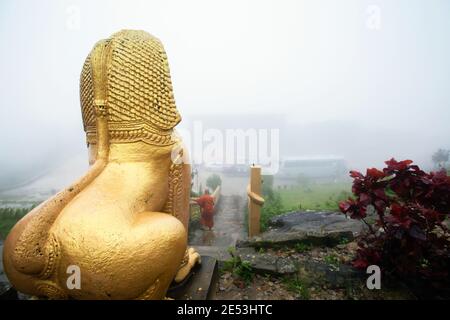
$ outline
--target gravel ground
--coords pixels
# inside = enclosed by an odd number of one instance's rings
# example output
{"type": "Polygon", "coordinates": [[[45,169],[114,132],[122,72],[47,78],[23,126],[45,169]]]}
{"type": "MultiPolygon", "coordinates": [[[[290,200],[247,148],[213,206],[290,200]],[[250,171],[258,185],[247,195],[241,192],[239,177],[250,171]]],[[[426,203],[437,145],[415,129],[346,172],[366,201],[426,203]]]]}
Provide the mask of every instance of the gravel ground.
{"type": "MultiPolygon", "coordinates": [[[[271,275],[263,275],[255,274],[252,280],[246,283],[238,276],[232,272],[222,270],[214,299],[235,300],[327,300],[368,300],[415,299],[410,292],[404,289],[383,287],[381,290],[368,290],[363,280],[350,286],[337,287],[329,285],[325,282],[309,278],[302,278],[302,274],[282,277],[271,275]]],[[[297,248],[297,250],[268,250],[264,252],[285,257],[289,256],[299,261],[313,261],[325,263],[329,266],[330,270],[337,269],[343,264],[349,264],[355,254],[357,247],[356,241],[345,244],[341,244],[334,248],[297,248]]]]}

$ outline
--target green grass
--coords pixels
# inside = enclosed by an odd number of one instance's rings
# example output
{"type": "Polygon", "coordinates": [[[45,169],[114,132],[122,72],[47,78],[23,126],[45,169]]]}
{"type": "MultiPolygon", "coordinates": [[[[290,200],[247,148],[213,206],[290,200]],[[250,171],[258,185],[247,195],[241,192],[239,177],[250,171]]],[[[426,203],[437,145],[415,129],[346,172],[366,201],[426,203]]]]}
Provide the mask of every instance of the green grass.
{"type": "Polygon", "coordinates": [[[348,238],[344,237],[339,241],[340,246],[341,245],[346,245],[351,242],[350,241],[348,238]]]}
{"type": "Polygon", "coordinates": [[[224,261],[223,267],[221,271],[226,271],[230,272],[237,277],[245,282],[246,285],[249,285],[253,279],[254,275],[254,270],[249,261],[242,260],[237,256],[235,254],[235,248],[231,247],[227,249],[231,256],[229,260],[224,261]]]}
{"type": "Polygon", "coordinates": [[[309,300],[310,298],[310,293],[309,288],[306,282],[297,275],[293,276],[288,276],[283,279],[283,281],[289,291],[293,292],[299,295],[299,297],[303,300],[309,300]]]}
{"type": "Polygon", "coordinates": [[[324,259],[325,263],[329,265],[331,267],[338,268],[340,264],[338,256],[334,254],[330,254],[324,257],[324,259]]]}
{"type": "Polygon", "coordinates": [[[269,220],[274,217],[288,212],[305,210],[324,211],[339,211],[338,205],[340,201],[348,199],[351,195],[351,183],[338,183],[318,184],[310,183],[306,185],[291,186],[287,188],[277,188],[275,189],[270,186],[263,186],[263,195],[266,201],[261,211],[261,218],[260,223],[262,232],[267,231],[269,220]]]}
{"type": "Polygon", "coordinates": [[[312,184],[300,186],[296,186],[291,188],[285,189],[282,188],[277,190],[280,195],[284,207],[291,211],[298,210],[334,211],[338,211],[338,203],[343,200],[347,199],[351,194],[351,183],[331,183],[329,184],[312,184]]]}
{"type": "Polygon", "coordinates": [[[310,251],[312,247],[311,245],[302,243],[297,243],[296,245],[295,243],[294,249],[299,253],[304,253],[310,251]]]}
{"type": "Polygon", "coordinates": [[[279,194],[275,192],[271,197],[267,197],[265,198],[265,202],[261,210],[260,223],[261,231],[265,231],[267,230],[269,221],[272,217],[277,216],[284,213],[288,211],[283,205],[281,198],[279,194]]]}

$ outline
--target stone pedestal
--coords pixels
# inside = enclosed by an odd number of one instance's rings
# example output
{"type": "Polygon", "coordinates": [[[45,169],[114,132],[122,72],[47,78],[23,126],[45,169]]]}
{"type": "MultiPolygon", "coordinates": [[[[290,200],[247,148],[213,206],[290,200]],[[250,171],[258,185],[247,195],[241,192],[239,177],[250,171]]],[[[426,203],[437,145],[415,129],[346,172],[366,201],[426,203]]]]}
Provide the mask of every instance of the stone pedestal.
{"type": "Polygon", "coordinates": [[[0,240],[0,300],[14,300],[18,299],[18,296],[16,291],[9,282],[3,270],[3,263],[2,259],[3,255],[3,244],[0,240]]]}
{"type": "MultiPolygon", "coordinates": [[[[216,258],[208,256],[201,256],[202,264],[195,267],[187,278],[181,283],[171,286],[167,294],[167,297],[178,300],[206,300],[211,298],[215,294],[218,277],[218,263],[216,258]]],[[[29,299],[29,296],[18,294],[9,282],[3,272],[3,266],[1,256],[2,244],[0,244],[0,300],[8,300],[29,299]]]]}
{"type": "Polygon", "coordinates": [[[207,300],[212,298],[215,293],[218,279],[218,263],[215,257],[208,256],[201,256],[202,265],[196,265],[189,276],[181,283],[171,286],[167,293],[167,297],[177,300],[207,300]]]}

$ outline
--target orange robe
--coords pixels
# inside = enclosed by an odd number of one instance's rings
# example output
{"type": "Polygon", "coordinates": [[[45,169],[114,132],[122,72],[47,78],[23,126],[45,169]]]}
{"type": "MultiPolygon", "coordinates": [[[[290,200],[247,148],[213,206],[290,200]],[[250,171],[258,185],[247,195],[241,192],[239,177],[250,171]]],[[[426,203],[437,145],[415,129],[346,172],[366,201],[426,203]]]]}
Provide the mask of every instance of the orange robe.
{"type": "Polygon", "coordinates": [[[196,200],[196,201],[199,205],[201,208],[201,219],[200,221],[202,225],[208,227],[208,228],[212,228],[214,224],[213,216],[214,214],[214,199],[211,195],[207,194],[205,194],[196,200]]]}

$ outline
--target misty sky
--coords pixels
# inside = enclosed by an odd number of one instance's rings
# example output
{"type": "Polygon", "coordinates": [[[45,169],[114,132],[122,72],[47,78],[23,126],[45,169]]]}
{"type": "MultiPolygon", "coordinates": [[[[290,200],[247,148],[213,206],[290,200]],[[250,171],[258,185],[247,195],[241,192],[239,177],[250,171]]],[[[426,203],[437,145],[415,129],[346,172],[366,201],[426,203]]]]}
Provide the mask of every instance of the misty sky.
{"type": "Polygon", "coordinates": [[[168,54],[177,105],[186,123],[204,114],[237,116],[243,113],[248,120],[253,115],[284,115],[288,124],[282,142],[286,155],[336,154],[345,157],[351,167],[380,166],[387,157],[410,158],[428,166],[431,153],[439,147],[450,148],[450,1],[444,0],[348,0],[208,1],[33,1],[1,0],[0,5],[0,92],[0,179],[7,179],[11,173],[31,171],[71,159],[86,157],[79,102],[79,75],[83,61],[95,42],[125,28],[146,30],[161,39],[168,54]]]}

